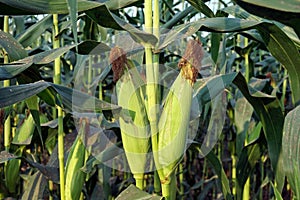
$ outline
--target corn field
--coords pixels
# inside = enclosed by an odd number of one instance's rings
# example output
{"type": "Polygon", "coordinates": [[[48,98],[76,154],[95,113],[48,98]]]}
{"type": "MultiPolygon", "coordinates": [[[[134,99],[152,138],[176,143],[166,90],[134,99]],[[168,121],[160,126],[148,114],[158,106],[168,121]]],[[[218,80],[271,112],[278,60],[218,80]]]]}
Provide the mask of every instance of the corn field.
{"type": "Polygon", "coordinates": [[[148,199],[185,200],[204,199],[277,199],[300,199],[300,2],[295,0],[280,1],[244,0],[96,0],[0,0],[0,169],[0,199],[59,199],[64,200],[103,199],[107,200],[148,199]]]}

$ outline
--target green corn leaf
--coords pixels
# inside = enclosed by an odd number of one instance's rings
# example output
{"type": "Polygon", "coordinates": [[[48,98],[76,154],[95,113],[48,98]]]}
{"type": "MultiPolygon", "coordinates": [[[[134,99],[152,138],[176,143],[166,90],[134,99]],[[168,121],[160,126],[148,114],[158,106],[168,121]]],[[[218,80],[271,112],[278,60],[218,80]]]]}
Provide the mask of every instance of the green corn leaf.
{"type": "Polygon", "coordinates": [[[126,22],[111,12],[110,12],[106,6],[102,6],[91,10],[86,11],[86,14],[94,21],[98,24],[104,27],[109,27],[118,30],[126,30],[136,42],[145,44],[147,43],[152,45],[153,47],[157,43],[158,39],[153,35],[140,30],[136,28],[132,25],[126,22]]]}
{"type": "Polygon", "coordinates": [[[12,143],[14,144],[23,145],[29,145],[31,142],[32,137],[35,129],[35,125],[34,120],[32,114],[30,114],[24,121],[22,125],[17,129],[16,134],[13,139],[12,143]]]}
{"type": "Polygon", "coordinates": [[[283,199],[280,192],[278,190],[274,185],[271,181],[271,184],[274,191],[275,197],[276,200],[283,200],[283,199]]]}
{"type": "Polygon", "coordinates": [[[43,145],[42,130],[41,131],[40,121],[40,117],[39,104],[39,100],[37,96],[33,96],[29,98],[26,101],[26,103],[28,107],[30,110],[30,112],[33,118],[35,126],[36,127],[41,140],[42,145],[43,145]]]}
{"type": "MultiPolygon", "coordinates": [[[[226,87],[233,83],[237,86],[244,96],[249,102],[252,105],[262,124],[265,136],[267,140],[268,151],[274,171],[277,171],[276,174],[278,180],[283,180],[280,178],[284,177],[281,167],[277,167],[279,164],[279,160],[281,148],[282,137],[283,121],[283,117],[279,102],[275,97],[268,95],[264,94],[249,86],[247,84],[244,77],[239,73],[232,73],[234,74],[221,75],[213,77],[203,84],[198,83],[196,82],[194,87],[196,91],[195,90],[195,95],[197,95],[199,102],[203,105],[208,102],[219,94],[226,87]]],[[[283,184],[281,182],[277,184],[283,184]]]]}
{"type": "Polygon", "coordinates": [[[13,18],[16,28],[15,27],[16,35],[17,35],[21,34],[25,29],[25,23],[24,25],[25,16],[14,16],[11,18],[13,18]]]}
{"type": "Polygon", "coordinates": [[[246,20],[238,19],[222,17],[216,17],[214,18],[207,18],[199,20],[194,22],[188,23],[174,27],[168,32],[165,38],[162,42],[158,48],[158,49],[162,49],[174,41],[183,38],[185,38],[195,33],[201,28],[201,30],[209,31],[214,32],[230,32],[246,30],[250,29],[254,26],[258,25],[261,22],[246,20]]]}
{"type": "Polygon", "coordinates": [[[22,199],[30,199],[35,200],[44,198],[43,197],[43,193],[47,185],[47,181],[41,172],[37,171],[32,175],[28,175],[25,180],[25,185],[23,186],[27,188],[26,189],[22,195],[22,199]]]}
{"type": "Polygon", "coordinates": [[[57,167],[47,166],[44,165],[36,162],[34,162],[26,158],[24,158],[26,161],[27,162],[33,167],[37,169],[48,179],[54,182],[55,183],[59,184],[59,169],[57,167]]]}
{"type": "Polygon", "coordinates": [[[27,56],[27,52],[26,51],[21,44],[8,33],[6,33],[1,30],[0,31],[0,46],[2,46],[4,48],[8,55],[8,57],[11,62],[14,61],[21,59],[27,56]]]}
{"type": "Polygon", "coordinates": [[[299,155],[300,149],[300,114],[300,106],[297,106],[297,107],[288,113],[285,119],[284,124],[282,144],[282,153],[283,161],[284,165],[283,168],[287,176],[289,182],[293,190],[296,194],[298,198],[300,194],[299,191],[299,185],[297,185],[297,183],[299,184],[300,180],[299,176],[300,168],[299,169],[300,161],[299,155]]]}
{"type": "Polygon", "coordinates": [[[200,0],[187,0],[187,2],[188,2],[200,12],[204,14],[207,17],[215,17],[215,16],[212,10],[206,5],[204,1],[200,0]]]}
{"type": "Polygon", "coordinates": [[[251,117],[253,113],[253,108],[251,104],[249,103],[245,97],[242,97],[237,99],[234,109],[234,120],[237,131],[236,147],[236,151],[238,155],[239,155],[244,145],[245,140],[248,132],[248,128],[250,123],[251,117]]]}
{"type": "Polygon", "coordinates": [[[90,173],[94,168],[96,166],[102,163],[104,163],[114,158],[123,154],[124,154],[124,151],[119,147],[121,146],[120,143],[118,143],[114,145],[111,145],[108,147],[106,149],[95,156],[89,158],[85,164],[82,168],[82,170],[86,173],[90,173]]]}
{"type": "Polygon", "coordinates": [[[1,164],[13,159],[19,158],[19,156],[17,156],[6,151],[1,151],[0,154],[0,164],[1,164]]]}
{"type": "MultiPolygon", "coordinates": [[[[0,0],[0,12],[4,15],[24,15],[47,14],[69,14],[68,4],[66,0],[46,0],[48,1],[40,0],[24,0],[20,1],[16,0],[0,0]]],[[[137,2],[137,0],[132,0],[128,1],[122,0],[111,0],[104,3],[100,3],[95,1],[81,0],[76,0],[78,3],[78,12],[80,12],[95,8],[101,6],[107,5],[109,9],[113,9],[111,10],[122,8],[137,2]]]]}
{"type": "Polygon", "coordinates": [[[296,105],[300,103],[300,70],[299,66],[300,62],[300,54],[297,48],[291,39],[277,26],[272,24],[266,23],[267,24],[262,24],[257,28],[261,35],[268,49],[276,59],[284,65],[288,71],[291,86],[292,94],[293,101],[296,105]]]}
{"type": "Polygon", "coordinates": [[[243,31],[251,29],[257,29],[259,32],[265,44],[274,57],[285,66],[289,73],[293,100],[296,105],[300,102],[300,54],[297,48],[291,39],[279,28],[274,24],[266,22],[255,21],[251,20],[246,20],[234,18],[217,17],[215,18],[211,18],[203,19],[187,24],[177,26],[170,30],[158,48],[158,49],[162,49],[174,41],[191,35],[197,32],[199,29],[202,30],[214,32],[230,32],[243,31]]]}
{"type": "MultiPolygon", "coordinates": [[[[21,159],[11,159],[13,160],[9,160],[8,162],[5,166],[5,171],[4,169],[5,175],[5,180],[6,186],[9,192],[11,193],[15,193],[20,179],[20,173],[21,159]]],[[[14,154],[15,155],[19,157],[22,155],[23,150],[25,146],[22,146],[18,148],[14,154]]]]}
{"type": "Polygon", "coordinates": [[[201,146],[203,157],[208,154],[218,141],[219,137],[222,133],[226,117],[227,102],[226,95],[225,91],[221,91],[215,98],[211,99],[211,115],[207,129],[207,133],[206,133],[204,141],[201,146]]]}
{"type": "Polygon", "coordinates": [[[46,89],[50,85],[43,83],[45,82],[35,82],[37,83],[29,84],[24,84],[16,86],[12,86],[3,88],[0,88],[0,92],[2,95],[2,97],[0,101],[0,107],[5,107],[24,100],[41,92],[46,89]]]}
{"type": "Polygon", "coordinates": [[[129,186],[117,196],[116,200],[125,200],[129,199],[144,200],[160,200],[164,199],[163,197],[155,195],[152,195],[148,193],[138,189],[138,188],[133,185],[131,185],[129,186]]]}
{"type": "Polygon", "coordinates": [[[184,10],[183,11],[178,13],[170,20],[163,25],[163,28],[169,29],[173,27],[173,26],[181,21],[188,16],[191,17],[196,14],[197,14],[197,11],[191,6],[189,7],[188,7],[184,10]]]}
{"type": "Polygon", "coordinates": [[[0,80],[4,80],[11,79],[20,74],[27,69],[33,64],[31,63],[12,63],[8,64],[4,64],[0,65],[0,80]]]}
{"type": "MultiPolygon", "coordinates": [[[[237,0],[237,3],[244,2],[253,4],[253,6],[259,6],[268,8],[281,11],[287,12],[300,13],[299,8],[300,10],[300,2],[296,0],[287,0],[283,2],[279,0],[273,0],[272,2],[261,0],[242,0],[244,1],[237,0]]],[[[270,12],[269,14],[271,14],[270,12]]]]}
{"type": "Polygon", "coordinates": [[[237,185],[238,195],[241,195],[239,198],[242,198],[242,193],[241,194],[242,189],[243,189],[248,177],[250,177],[253,172],[254,169],[256,164],[260,159],[264,152],[265,148],[265,139],[262,135],[256,142],[248,145],[243,148],[238,158],[238,162],[236,167],[237,173],[237,185]]]}
{"type": "Polygon", "coordinates": [[[248,143],[250,144],[256,141],[259,137],[261,132],[262,126],[261,122],[259,122],[255,127],[254,129],[250,134],[248,138],[248,143]]]}
{"type": "Polygon", "coordinates": [[[45,31],[47,29],[51,27],[52,27],[52,15],[48,15],[38,22],[34,24],[28,28],[23,32],[19,35],[17,37],[18,42],[25,48],[29,46],[34,42],[38,39],[37,38],[41,36],[45,31]]]}
{"type": "MultiPolygon", "coordinates": [[[[65,14],[69,13],[67,1],[65,0],[46,0],[48,1],[40,0],[25,0],[21,1],[15,0],[1,0],[0,3],[0,12],[4,15],[24,15],[45,14],[65,14]]],[[[91,1],[81,0],[77,0],[78,2],[78,11],[82,11],[94,8],[100,6],[105,5],[100,3],[91,1]]]]}
{"type": "Polygon", "coordinates": [[[300,21],[299,19],[300,15],[299,9],[300,5],[299,1],[295,0],[288,0],[283,2],[279,0],[270,1],[256,0],[252,1],[248,0],[236,0],[237,4],[249,12],[254,14],[255,15],[274,20],[276,20],[294,28],[294,29],[299,37],[300,33],[300,29],[298,25],[300,21]]]}
{"type": "MultiPolygon", "coordinates": [[[[268,151],[273,169],[277,173],[276,176],[278,176],[278,180],[283,180],[279,177],[285,176],[280,167],[278,167],[281,148],[282,138],[283,120],[283,116],[278,99],[275,99],[271,97],[269,98],[256,97],[250,94],[249,90],[244,77],[239,74],[233,82],[240,90],[246,99],[250,102],[259,118],[262,124],[265,136],[267,141],[268,151]]],[[[281,182],[277,184],[282,184],[281,182]]]]}
{"type": "Polygon", "coordinates": [[[71,19],[72,29],[73,36],[76,46],[78,41],[77,24],[77,18],[78,4],[78,0],[67,0],[69,13],[71,19]]]}
{"type": "MultiPolygon", "coordinates": [[[[236,17],[239,18],[250,20],[259,21],[269,22],[269,20],[264,19],[266,18],[261,18],[257,16],[251,14],[246,11],[237,5],[233,6],[229,6],[223,9],[223,11],[236,17]]],[[[276,21],[274,21],[274,25],[275,24],[289,36],[296,44],[299,49],[300,46],[300,40],[297,35],[291,27],[287,26],[284,25],[276,21]]],[[[261,42],[262,44],[263,42],[263,40],[255,34],[252,34],[252,35],[256,40],[261,42]]],[[[249,31],[244,31],[247,33],[249,33],[249,31]]]]}
{"type": "Polygon", "coordinates": [[[230,188],[229,181],[223,168],[221,162],[216,155],[212,152],[210,152],[206,157],[214,169],[216,173],[217,174],[220,181],[221,186],[224,197],[227,200],[232,200],[233,198],[230,188]]]}
{"type": "Polygon", "coordinates": [[[209,102],[219,94],[227,87],[231,85],[236,78],[238,74],[239,73],[231,73],[229,74],[222,75],[218,75],[202,80],[198,80],[194,85],[194,96],[197,96],[198,99],[201,104],[202,105],[203,105],[209,102]]]}
{"type": "MultiPolygon", "coordinates": [[[[0,80],[4,80],[13,78],[20,74],[26,70],[33,65],[42,65],[47,64],[52,62],[58,57],[64,54],[70,50],[74,50],[76,46],[77,47],[78,47],[78,53],[81,54],[88,54],[92,51],[97,51],[98,54],[105,52],[110,50],[110,47],[102,43],[100,43],[92,41],[85,41],[80,43],[79,42],[78,46],[75,45],[71,45],[47,51],[42,52],[37,54],[20,59],[12,63],[0,65],[0,80]]],[[[32,72],[31,75],[32,77],[32,72]]]]}
{"type": "MultiPolygon", "coordinates": [[[[100,100],[94,97],[73,89],[63,86],[43,81],[39,81],[34,83],[17,85],[3,88],[0,88],[0,93],[3,94],[3,98],[0,99],[0,107],[5,107],[21,101],[35,95],[39,95],[43,99],[48,99],[48,94],[46,97],[41,93],[49,87],[52,96],[60,95],[64,108],[68,111],[79,111],[77,112],[92,111],[113,110],[116,114],[120,112],[120,107],[100,100]]],[[[57,102],[49,102],[54,104],[57,102]]]]}

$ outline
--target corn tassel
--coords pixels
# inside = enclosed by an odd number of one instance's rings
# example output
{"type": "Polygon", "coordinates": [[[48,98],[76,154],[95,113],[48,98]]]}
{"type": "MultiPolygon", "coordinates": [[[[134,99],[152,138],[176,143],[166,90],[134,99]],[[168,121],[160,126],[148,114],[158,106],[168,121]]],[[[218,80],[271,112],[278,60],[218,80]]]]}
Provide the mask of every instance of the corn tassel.
{"type": "Polygon", "coordinates": [[[118,101],[118,105],[122,107],[123,109],[128,111],[128,115],[130,116],[130,120],[125,120],[122,118],[119,119],[123,146],[127,158],[130,169],[136,181],[136,186],[141,189],[144,189],[143,177],[150,147],[150,133],[148,120],[144,100],[144,91],[143,82],[137,70],[134,66],[132,62],[126,59],[126,56],[122,49],[115,47],[111,52],[111,61],[114,72],[114,80],[117,81],[116,86],[116,90],[118,101]]]}
{"type": "Polygon", "coordinates": [[[201,45],[199,42],[189,41],[185,54],[179,63],[180,73],[171,87],[165,102],[159,122],[158,127],[159,127],[158,146],[158,160],[160,168],[158,172],[161,181],[163,196],[167,199],[175,199],[176,191],[176,179],[174,172],[185,152],[187,140],[187,133],[189,125],[193,91],[192,87],[197,78],[198,71],[195,67],[199,67],[203,55],[201,45]]]}
{"type": "Polygon", "coordinates": [[[82,138],[86,125],[84,120],[82,120],[82,125],[80,129],[77,137],[72,146],[68,156],[65,173],[65,198],[68,199],[76,200],[80,198],[81,193],[85,180],[85,178],[86,174],[80,169],[84,166],[85,162],[85,157],[86,151],[82,138]]]}

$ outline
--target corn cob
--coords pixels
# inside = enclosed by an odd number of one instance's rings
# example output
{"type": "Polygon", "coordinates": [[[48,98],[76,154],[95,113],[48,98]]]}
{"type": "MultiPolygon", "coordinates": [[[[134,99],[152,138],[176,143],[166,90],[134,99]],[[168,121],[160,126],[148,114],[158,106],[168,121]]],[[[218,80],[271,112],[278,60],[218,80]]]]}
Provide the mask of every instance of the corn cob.
{"type": "Polygon", "coordinates": [[[170,193],[176,193],[176,188],[169,192],[170,187],[174,187],[174,171],[177,165],[180,161],[186,148],[187,134],[190,118],[190,114],[192,99],[193,89],[192,87],[196,79],[199,70],[195,67],[199,67],[203,54],[201,45],[202,44],[196,41],[190,40],[187,45],[187,49],[184,56],[180,61],[178,65],[180,69],[180,73],[172,85],[167,97],[160,117],[158,126],[159,130],[158,143],[158,166],[162,167],[158,171],[162,185],[163,194],[166,199],[175,199],[175,195],[170,193]]]}
{"type": "Polygon", "coordinates": [[[117,81],[116,86],[116,90],[118,101],[118,105],[127,110],[131,120],[125,120],[122,118],[119,119],[123,146],[130,169],[136,181],[136,186],[141,189],[143,189],[143,178],[147,161],[150,145],[149,125],[145,105],[143,91],[144,93],[143,81],[133,63],[129,60],[127,60],[125,52],[120,48],[116,47],[112,49],[110,56],[110,61],[112,64],[112,68],[114,72],[114,81],[117,81]]]}
{"type": "Polygon", "coordinates": [[[86,124],[85,120],[81,120],[82,125],[80,128],[78,135],[72,146],[68,156],[65,173],[65,199],[69,199],[76,200],[80,198],[81,192],[85,181],[85,177],[86,175],[81,169],[84,165],[85,161],[85,157],[86,151],[84,144],[82,140],[86,126],[86,124]]]}

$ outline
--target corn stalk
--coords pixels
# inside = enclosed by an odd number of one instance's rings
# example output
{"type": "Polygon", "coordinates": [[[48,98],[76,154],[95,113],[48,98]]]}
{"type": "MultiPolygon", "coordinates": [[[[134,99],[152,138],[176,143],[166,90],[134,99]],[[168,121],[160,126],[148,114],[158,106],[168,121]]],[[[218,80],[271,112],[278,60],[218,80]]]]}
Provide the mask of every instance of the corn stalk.
{"type": "MultiPolygon", "coordinates": [[[[63,118],[63,111],[62,109],[59,105],[57,108],[58,128],[58,156],[59,164],[60,184],[60,195],[62,200],[66,199],[65,198],[65,181],[64,176],[65,178],[64,165],[64,145],[63,118]]],[[[60,47],[60,43],[58,38],[55,37],[59,34],[58,21],[58,14],[53,14],[53,48],[55,49],[60,47]]],[[[53,80],[55,84],[61,84],[61,66],[60,59],[59,57],[55,59],[54,64],[54,78],[53,80]]]]}
{"type": "MultiPolygon", "coordinates": [[[[9,149],[10,144],[11,130],[11,124],[10,115],[8,115],[6,121],[5,119],[4,128],[4,146],[6,151],[10,150],[9,149]]],[[[4,32],[8,33],[9,31],[9,16],[4,16],[4,26],[3,28],[4,32]]],[[[6,87],[10,86],[10,80],[4,80],[4,87],[6,87]]],[[[8,63],[8,57],[5,51],[4,59],[4,63],[8,63]]]]}

